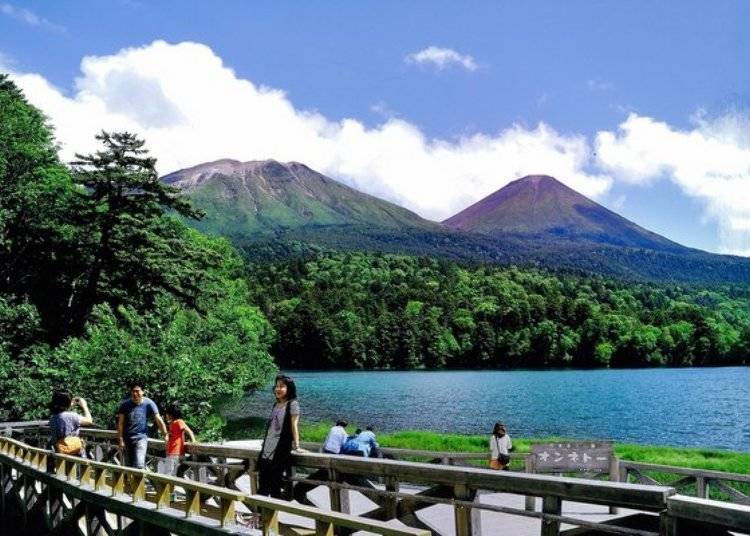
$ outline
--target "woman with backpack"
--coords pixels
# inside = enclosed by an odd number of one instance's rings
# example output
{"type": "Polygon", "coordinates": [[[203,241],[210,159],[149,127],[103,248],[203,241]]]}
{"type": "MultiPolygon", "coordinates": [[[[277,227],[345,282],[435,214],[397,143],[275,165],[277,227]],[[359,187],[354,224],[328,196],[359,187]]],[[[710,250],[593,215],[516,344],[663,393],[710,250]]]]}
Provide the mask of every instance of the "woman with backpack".
{"type": "Polygon", "coordinates": [[[51,413],[49,421],[51,447],[57,453],[78,456],[83,455],[83,443],[80,437],[80,427],[93,425],[93,420],[85,399],[78,397],[73,398],[68,392],[54,392],[49,408],[51,413]],[[82,415],[72,411],[73,406],[80,406],[82,415]]]}
{"type": "Polygon", "coordinates": [[[497,470],[508,470],[510,460],[509,451],[513,448],[510,436],[508,435],[504,423],[496,422],[494,426],[492,434],[490,438],[490,468],[497,470]]]}

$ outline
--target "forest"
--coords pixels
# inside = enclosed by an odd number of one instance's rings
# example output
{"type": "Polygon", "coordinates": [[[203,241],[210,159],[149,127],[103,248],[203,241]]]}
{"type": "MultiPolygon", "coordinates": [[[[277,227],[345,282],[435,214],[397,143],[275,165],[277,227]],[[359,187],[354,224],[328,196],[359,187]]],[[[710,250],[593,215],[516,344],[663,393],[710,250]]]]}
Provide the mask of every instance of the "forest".
{"type": "Polygon", "coordinates": [[[706,288],[626,282],[607,277],[492,265],[469,265],[434,258],[377,253],[338,252],[303,246],[295,259],[250,261],[224,238],[202,234],[185,223],[203,217],[177,189],[161,183],[144,141],[131,133],[102,131],[97,137],[100,149],[66,164],[60,160],[52,126],[6,75],[0,75],[0,421],[44,418],[52,390],[65,389],[88,399],[98,427],[112,427],[117,403],[126,396],[127,379],[140,378],[156,403],[179,402],[202,438],[217,438],[224,424],[216,409],[225,401],[266,386],[279,368],[411,368],[609,367],[747,364],[750,353],[750,289],[745,285],[706,288]]]}
{"type": "Polygon", "coordinates": [[[747,364],[750,353],[750,288],[731,286],[707,289],[618,281],[612,278],[485,265],[469,267],[438,259],[365,253],[328,253],[304,259],[250,265],[248,280],[254,302],[259,304],[279,335],[271,350],[282,368],[490,368],[690,366],[747,364]]]}
{"type": "Polygon", "coordinates": [[[182,223],[176,216],[201,217],[178,192],[161,183],[142,140],[129,133],[102,133],[97,136],[101,149],[68,165],[59,160],[52,129],[40,111],[28,103],[14,83],[0,74],[0,421],[43,418],[53,390],[67,390],[88,400],[98,426],[112,427],[118,402],[127,396],[127,380],[139,378],[156,403],[179,402],[205,438],[217,435],[222,425],[215,406],[224,399],[241,397],[246,390],[267,385],[277,369],[268,350],[275,333],[263,314],[249,302],[243,260],[225,240],[202,235],[182,223]]]}

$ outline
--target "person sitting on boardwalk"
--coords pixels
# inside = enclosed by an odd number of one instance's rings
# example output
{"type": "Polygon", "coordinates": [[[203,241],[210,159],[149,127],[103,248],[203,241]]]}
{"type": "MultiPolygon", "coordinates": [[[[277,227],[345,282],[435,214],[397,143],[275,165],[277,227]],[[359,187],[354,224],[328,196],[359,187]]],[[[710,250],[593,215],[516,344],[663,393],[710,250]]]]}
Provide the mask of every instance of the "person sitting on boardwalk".
{"type": "Polygon", "coordinates": [[[144,396],[144,386],[142,381],[131,381],[130,386],[130,398],[122,401],[117,412],[117,437],[120,448],[124,449],[124,463],[128,466],[144,470],[146,458],[148,437],[148,420],[155,421],[159,429],[165,437],[168,436],[167,428],[159,413],[158,407],[152,400],[144,396]]]}
{"type": "Polygon", "coordinates": [[[364,432],[358,429],[355,434],[347,439],[342,448],[342,454],[345,454],[364,457],[378,457],[379,447],[374,433],[369,425],[364,432]]]}
{"type": "Polygon", "coordinates": [[[329,431],[323,446],[323,452],[330,454],[340,454],[343,446],[347,439],[346,427],[349,425],[345,420],[338,420],[334,426],[329,431]]]}
{"type": "Polygon", "coordinates": [[[508,470],[510,459],[509,451],[513,448],[510,436],[508,435],[504,423],[496,422],[494,426],[492,434],[490,438],[490,468],[498,470],[508,470]]]}
{"type": "Polygon", "coordinates": [[[79,397],[73,398],[68,392],[55,392],[50,403],[50,411],[51,415],[49,420],[50,438],[50,443],[53,450],[58,453],[79,456],[84,454],[82,441],[80,437],[80,427],[92,425],[93,421],[88,405],[85,399],[79,397]],[[71,410],[72,406],[80,406],[83,416],[71,410]]]}
{"type": "Polygon", "coordinates": [[[283,476],[291,471],[292,459],[292,450],[299,451],[299,435],[298,426],[300,415],[300,406],[297,397],[296,385],[291,377],[284,375],[277,375],[275,382],[274,392],[276,400],[271,412],[257,466],[259,477],[258,494],[281,498],[281,489],[283,476]]]}
{"type": "Polygon", "coordinates": [[[169,433],[166,445],[166,458],[167,474],[177,475],[177,472],[180,460],[185,454],[185,435],[189,439],[191,443],[195,443],[196,440],[193,432],[183,419],[183,414],[181,408],[176,404],[170,404],[165,411],[165,416],[166,420],[169,425],[169,433]]]}

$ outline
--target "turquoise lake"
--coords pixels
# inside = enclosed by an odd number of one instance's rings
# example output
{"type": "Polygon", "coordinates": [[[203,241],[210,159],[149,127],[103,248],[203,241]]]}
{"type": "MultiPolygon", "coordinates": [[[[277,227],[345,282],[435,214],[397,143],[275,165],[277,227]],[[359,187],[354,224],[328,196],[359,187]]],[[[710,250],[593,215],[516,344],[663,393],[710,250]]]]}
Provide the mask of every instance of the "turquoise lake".
{"type": "MultiPolygon", "coordinates": [[[[584,439],[609,439],[630,443],[717,448],[750,451],[750,367],[600,370],[506,371],[443,371],[289,372],[297,384],[304,420],[327,423],[341,417],[359,425],[372,424],[377,431],[416,429],[460,433],[489,433],[495,420],[505,421],[512,436],[527,437],[561,436],[584,439]]],[[[273,399],[270,388],[262,392],[250,393],[229,411],[229,418],[266,417],[273,399]]]]}

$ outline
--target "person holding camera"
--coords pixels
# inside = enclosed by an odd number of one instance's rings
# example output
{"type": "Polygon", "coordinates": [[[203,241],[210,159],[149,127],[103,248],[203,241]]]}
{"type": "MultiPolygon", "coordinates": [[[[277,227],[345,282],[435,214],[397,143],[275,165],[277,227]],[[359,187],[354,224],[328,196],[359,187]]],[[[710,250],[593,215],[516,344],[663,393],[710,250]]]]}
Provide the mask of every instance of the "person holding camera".
{"type": "Polygon", "coordinates": [[[68,392],[54,392],[49,407],[51,415],[49,420],[50,442],[53,450],[57,453],[78,456],[83,455],[83,443],[80,437],[80,427],[93,425],[93,420],[86,400],[79,397],[72,397],[68,392]],[[74,406],[79,406],[83,415],[71,410],[74,406]]]}

